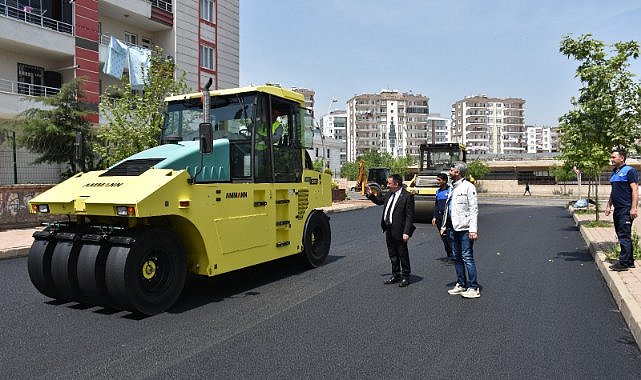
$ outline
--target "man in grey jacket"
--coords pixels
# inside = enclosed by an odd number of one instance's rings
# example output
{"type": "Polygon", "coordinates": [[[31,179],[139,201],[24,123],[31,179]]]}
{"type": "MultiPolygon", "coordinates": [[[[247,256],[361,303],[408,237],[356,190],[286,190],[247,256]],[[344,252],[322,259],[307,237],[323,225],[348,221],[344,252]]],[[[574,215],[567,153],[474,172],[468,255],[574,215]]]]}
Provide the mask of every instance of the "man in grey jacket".
{"type": "Polygon", "coordinates": [[[467,172],[467,165],[463,162],[456,162],[451,167],[449,173],[453,183],[451,191],[446,203],[445,217],[441,230],[441,235],[448,232],[457,276],[457,284],[447,292],[452,295],[460,295],[465,298],[480,298],[480,292],[477,277],[477,273],[473,255],[473,243],[478,237],[477,227],[478,211],[478,206],[476,190],[474,185],[465,179],[467,172]]]}

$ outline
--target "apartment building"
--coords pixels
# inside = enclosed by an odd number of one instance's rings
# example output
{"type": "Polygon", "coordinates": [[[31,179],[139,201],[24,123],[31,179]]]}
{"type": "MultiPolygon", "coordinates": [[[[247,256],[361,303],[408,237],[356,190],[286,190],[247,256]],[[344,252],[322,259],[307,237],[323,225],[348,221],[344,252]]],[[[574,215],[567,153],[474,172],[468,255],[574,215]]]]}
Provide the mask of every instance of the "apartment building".
{"type": "Polygon", "coordinates": [[[294,87],[290,89],[303,95],[305,103],[305,107],[313,110],[315,103],[315,91],[311,89],[305,88],[294,87]]]}
{"type": "Polygon", "coordinates": [[[343,110],[335,110],[326,115],[323,116],[321,120],[321,128],[323,135],[327,138],[335,139],[340,142],[339,149],[339,164],[342,165],[347,161],[347,113],[343,110]]]}
{"type": "Polygon", "coordinates": [[[35,106],[29,101],[34,96],[55,94],[62,85],[76,77],[84,78],[86,101],[96,112],[92,121],[98,122],[97,107],[101,93],[108,85],[116,83],[117,79],[102,73],[111,36],[127,44],[147,49],[157,46],[163,48],[163,54],[176,63],[179,72],[185,71],[187,84],[195,92],[212,77],[214,88],[238,87],[239,81],[239,0],[164,1],[160,0],[56,0],[0,0],[0,73],[0,118],[11,118],[23,110],[35,106]]]}
{"type": "Polygon", "coordinates": [[[553,127],[549,126],[526,126],[527,136],[527,153],[534,153],[557,152],[559,151],[558,136],[558,126],[553,127]]]}
{"type": "Polygon", "coordinates": [[[494,98],[483,95],[465,97],[452,105],[451,125],[453,141],[465,144],[468,152],[474,154],[512,154],[525,153],[527,148],[525,125],[525,100],[518,98],[494,98]]]}
{"type": "Polygon", "coordinates": [[[407,155],[418,157],[420,144],[427,142],[428,134],[429,98],[420,94],[404,93],[394,90],[382,90],[377,94],[361,94],[349,99],[347,103],[347,161],[354,161],[368,150],[375,150],[388,153],[395,157],[403,157],[407,155]]]}
{"type": "Polygon", "coordinates": [[[427,137],[427,143],[448,143],[452,141],[450,127],[450,119],[441,117],[440,114],[428,114],[427,137]]]}

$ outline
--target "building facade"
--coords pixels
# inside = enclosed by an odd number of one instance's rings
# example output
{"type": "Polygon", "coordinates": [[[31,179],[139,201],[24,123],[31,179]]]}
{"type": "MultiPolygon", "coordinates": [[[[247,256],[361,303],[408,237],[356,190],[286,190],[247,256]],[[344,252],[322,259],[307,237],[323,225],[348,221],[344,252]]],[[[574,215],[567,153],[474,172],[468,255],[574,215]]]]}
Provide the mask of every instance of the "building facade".
{"type": "Polygon", "coordinates": [[[149,49],[157,46],[163,49],[163,55],[175,61],[178,73],[185,71],[187,86],[196,92],[212,77],[214,88],[238,87],[239,81],[239,0],[164,1],[160,0],[79,0],[71,1],[1,0],[0,5],[0,54],[3,58],[0,62],[0,118],[11,118],[23,110],[35,106],[27,101],[34,96],[55,94],[63,84],[75,78],[84,79],[85,102],[96,112],[92,121],[97,122],[97,106],[102,92],[108,85],[117,83],[117,79],[102,73],[109,42],[112,36],[128,45],[149,49]]]}
{"type": "Polygon", "coordinates": [[[451,132],[450,125],[450,119],[441,117],[440,114],[429,114],[428,118],[427,133],[427,143],[447,143],[452,142],[451,132]]]}
{"type": "Polygon", "coordinates": [[[377,94],[361,94],[349,99],[347,103],[347,161],[354,161],[368,150],[376,150],[382,153],[388,153],[395,157],[409,156],[419,157],[419,144],[427,142],[428,132],[429,98],[420,94],[402,93],[396,90],[383,90],[377,94]]]}
{"type": "Polygon", "coordinates": [[[314,109],[315,101],[315,91],[311,89],[305,88],[294,87],[290,89],[303,95],[305,103],[305,107],[312,110],[314,109]]]}
{"type": "Polygon", "coordinates": [[[331,138],[341,142],[339,160],[340,165],[344,164],[347,160],[347,113],[343,110],[337,110],[335,111],[331,111],[328,115],[324,115],[321,120],[321,130],[323,131],[323,135],[327,138],[331,138]]]}
{"type": "Polygon", "coordinates": [[[504,99],[488,97],[484,95],[466,97],[452,105],[451,128],[453,141],[461,143],[466,146],[468,153],[477,154],[514,154],[525,153],[527,149],[525,123],[525,100],[517,98],[508,98],[504,99]]]}
{"type": "Polygon", "coordinates": [[[527,153],[534,153],[557,152],[559,151],[558,137],[558,127],[542,126],[526,126],[527,136],[527,153]]]}

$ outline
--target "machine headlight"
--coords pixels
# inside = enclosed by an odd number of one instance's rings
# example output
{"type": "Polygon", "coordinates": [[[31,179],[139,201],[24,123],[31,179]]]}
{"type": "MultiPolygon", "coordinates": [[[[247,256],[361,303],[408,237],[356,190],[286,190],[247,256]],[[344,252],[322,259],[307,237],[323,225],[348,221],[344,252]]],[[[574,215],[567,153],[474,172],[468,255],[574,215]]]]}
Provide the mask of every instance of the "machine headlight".
{"type": "Polygon", "coordinates": [[[49,206],[46,204],[38,204],[36,205],[32,205],[32,208],[34,212],[41,213],[49,213],[49,206]]]}
{"type": "Polygon", "coordinates": [[[127,206],[116,206],[116,214],[119,216],[135,216],[135,207],[127,206]]]}

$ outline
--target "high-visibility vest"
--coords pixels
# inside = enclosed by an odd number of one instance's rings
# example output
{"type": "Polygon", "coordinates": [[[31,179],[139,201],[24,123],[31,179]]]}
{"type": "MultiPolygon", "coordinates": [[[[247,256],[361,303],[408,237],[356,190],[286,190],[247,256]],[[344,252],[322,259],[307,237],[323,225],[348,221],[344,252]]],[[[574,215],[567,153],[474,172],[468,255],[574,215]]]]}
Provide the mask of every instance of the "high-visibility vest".
{"type": "MultiPolygon", "coordinates": [[[[263,126],[257,129],[257,136],[256,149],[261,151],[267,149],[267,143],[266,143],[268,136],[263,124],[263,126]]],[[[279,120],[277,120],[272,123],[272,134],[274,142],[276,142],[281,139],[283,127],[279,120]]]]}

